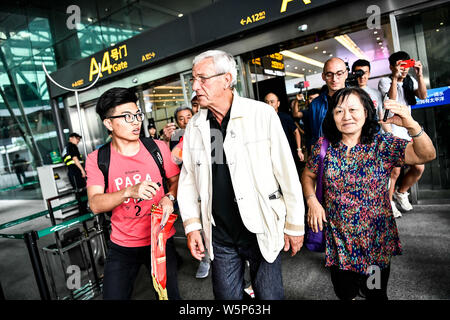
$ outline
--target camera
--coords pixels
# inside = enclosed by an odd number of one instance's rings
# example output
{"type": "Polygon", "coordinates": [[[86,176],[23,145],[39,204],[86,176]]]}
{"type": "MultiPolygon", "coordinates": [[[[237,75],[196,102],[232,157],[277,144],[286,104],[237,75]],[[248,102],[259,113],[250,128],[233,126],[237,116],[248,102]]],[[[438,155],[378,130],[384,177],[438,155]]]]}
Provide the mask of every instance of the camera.
{"type": "Polygon", "coordinates": [[[349,72],[348,78],[346,79],[345,86],[348,87],[358,87],[358,80],[356,80],[364,75],[364,71],[362,70],[357,70],[353,72],[349,72]]]}
{"type": "Polygon", "coordinates": [[[294,88],[296,88],[301,90],[306,87],[305,86],[305,85],[304,81],[301,81],[296,84],[294,84],[294,88]]]}

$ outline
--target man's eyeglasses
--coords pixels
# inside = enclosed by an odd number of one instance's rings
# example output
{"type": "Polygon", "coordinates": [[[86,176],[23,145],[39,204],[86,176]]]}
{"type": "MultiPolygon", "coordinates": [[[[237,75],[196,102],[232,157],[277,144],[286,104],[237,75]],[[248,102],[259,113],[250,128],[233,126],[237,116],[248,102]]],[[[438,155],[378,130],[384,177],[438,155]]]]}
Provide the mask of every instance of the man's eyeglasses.
{"type": "Polygon", "coordinates": [[[134,122],[134,120],[138,120],[136,121],[141,122],[143,121],[145,116],[144,113],[140,112],[135,114],[128,113],[120,115],[107,117],[109,118],[107,119],[124,118],[125,120],[125,122],[130,123],[134,122]]]}
{"type": "Polygon", "coordinates": [[[220,73],[209,76],[204,76],[192,77],[189,81],[192,87],[195,81],[199,81],[201,84],[205,84],[207,80],[211,79],[212,78],[226,74],[227,73],[220,73]]]}
{"type": "Polygon", "coordinates": [[[325,77],[328,79],[333,79],[335,75],[338,79],[340,78],[348,71],[344,70],[346,71],[339,70],[341,71],[337,71],[336,73],[330,72],[325,73],[325,77]]]}

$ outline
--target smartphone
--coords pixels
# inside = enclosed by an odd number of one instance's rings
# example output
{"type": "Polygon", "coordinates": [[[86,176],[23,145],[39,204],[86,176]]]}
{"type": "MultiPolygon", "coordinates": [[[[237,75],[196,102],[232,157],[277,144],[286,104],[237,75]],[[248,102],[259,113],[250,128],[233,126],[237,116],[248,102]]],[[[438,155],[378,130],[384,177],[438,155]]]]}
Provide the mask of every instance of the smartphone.
{"type": "MultiPolygon", "coordinates": [[[[385,110],[383,118],[383,122],[386,122],[389,114],[389,110],[385,109],[385,110]]],[[[383,106],[384,108],[384,103],[388,98],[388,93],[386,93],[383,100],[383,106]]]]}
{"type": "Polygon", "coordinates": [[[408,59],[410,60],[405,60],[401,61],[401,62],[400,66],[406,68],[414,67],[415,63],[415,60],[413,59],[408,59]]]}

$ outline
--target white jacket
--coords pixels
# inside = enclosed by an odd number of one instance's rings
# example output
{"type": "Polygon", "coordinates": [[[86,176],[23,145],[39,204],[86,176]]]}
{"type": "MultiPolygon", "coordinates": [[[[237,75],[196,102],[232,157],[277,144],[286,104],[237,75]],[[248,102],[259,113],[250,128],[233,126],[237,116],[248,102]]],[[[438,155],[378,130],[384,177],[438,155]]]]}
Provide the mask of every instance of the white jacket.
{"type": "MultiPolygon", "coordinates": [[[[270,263],[274,261],[284,246],[284,233],[294,236],[304,235],[304,206],[301,186],[290,148],[278,116],[273,108],[264,103],[241,97],[235,91],[224,145],[224,149],[239,210],[242,220],[247,229],[256,234],[260,250],[264,258],[270,263]],[[268,196],[281,189],[282,196],[271,201],[268,196]]],[[[178,190],[178,203],[186,234],[203,228],[206,246],[212,260],[214,256],[212,248],[212,225],[215,225],[212,213],[212,181],[210,125],[207,119],[207,109],[202,109],[190,121],[184,134],[183,151],[183,165],[180,176],[178,190]]]]}

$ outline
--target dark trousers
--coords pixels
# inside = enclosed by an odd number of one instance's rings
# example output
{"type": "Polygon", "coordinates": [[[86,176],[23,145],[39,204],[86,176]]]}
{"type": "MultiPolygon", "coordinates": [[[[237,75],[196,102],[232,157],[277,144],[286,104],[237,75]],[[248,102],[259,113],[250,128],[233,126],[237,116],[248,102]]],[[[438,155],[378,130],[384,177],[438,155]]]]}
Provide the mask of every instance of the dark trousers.
{"type": "Polygon", "coordinates": [[[388,300],[387,293],[387,286],[390,273],[390,266],[380,270],[380,284],[379,288],[370,288],[366,285],[369,279],[369,283],[373,284],[369,278],[372,276],[357,273],[352,271],[342,270],[335,266],[330,267],[331,277],[335,293],[340,300],[351,300],[359,295],[364,297],[368,300],[388,300]]]}
{"type": "Polygon", "coordinates": [[[78,168],[73,168],[75,169],[69,169],[68,172],[68,177],[71,184],[74,189],[86,188],[86,181],[84,177],[83,179],[81,172],[78,168]]]}
{"type": "Polygon", "coordinates": [[[262,256],[258,245],[256,241],[251,245],[247,246],[228,246],[217,243],[213,241],[213,247],[214,259],[212,262],[212,282],[215,299],[222,300],[242,300],[244,297],[244,286],[245,260],[249,261],[250,267],[250,276],[253,290],[257,299],[266,300],[280,300],[284,299],[284,290],[282,281],[281,264],[280,254],[273,263],[268,263],[262,256]]]}
{"type": "MultiPolygon", "coordinates": [[[[143,263],[147,269],[151,278],[151,262],[150,258],[151,250],[151,246],[139,247],[122,247],[110,241],[109,248],[104,271],[103,296],[104,300],[129,300],[132,295],[135,281],[140,268],[143,263]]],[[[166,286],[169,300],[180,300],[181,298],[179,294],[177,276],[177,260],[173,236],[167,240],[166,247],[166,263],[167,281],[166,286]]],[[[158,294],[151,285],[157,299],[158,299],[158,294]]]]}
{"type": "Polygon", "coordinates": [[[19,181],[19,184],[24,184],[25,182],[25,173],[23,172],[16,172],[16,175],[19,181]]]}

